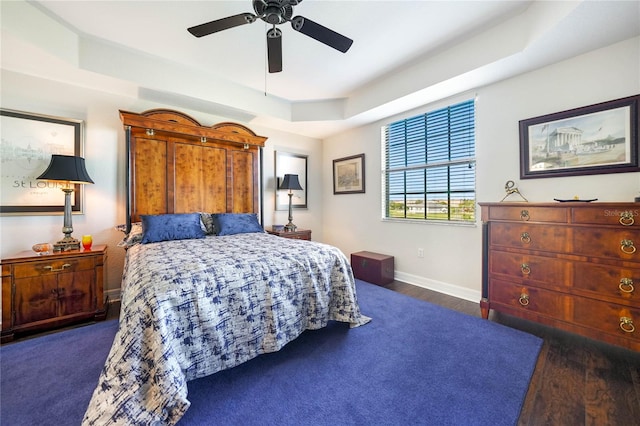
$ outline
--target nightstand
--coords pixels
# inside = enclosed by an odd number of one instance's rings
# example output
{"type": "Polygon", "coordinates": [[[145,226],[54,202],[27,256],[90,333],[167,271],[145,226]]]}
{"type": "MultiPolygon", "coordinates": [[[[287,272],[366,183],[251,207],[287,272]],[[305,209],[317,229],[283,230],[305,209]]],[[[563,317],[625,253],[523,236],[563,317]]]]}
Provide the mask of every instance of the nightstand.
{"type": "Polygon", "coordinates": [[[101,320],[105,318],[104,283],[107,245],[94,245],[91,250],[76,250],[45,255],[38,255],[32,251],[24,251],[1,261],[2,275],[2,321],[1,342],[13,341],[14,334],[46,330],[85,320],[101,320]]]}
{"type": "Polygon", "coordinates": [[[311,240],[311,230],[299,229],[295,231],[276,231],[268,230],[267,233],[278,236],[285,238],[305,240],[311,240]]]}

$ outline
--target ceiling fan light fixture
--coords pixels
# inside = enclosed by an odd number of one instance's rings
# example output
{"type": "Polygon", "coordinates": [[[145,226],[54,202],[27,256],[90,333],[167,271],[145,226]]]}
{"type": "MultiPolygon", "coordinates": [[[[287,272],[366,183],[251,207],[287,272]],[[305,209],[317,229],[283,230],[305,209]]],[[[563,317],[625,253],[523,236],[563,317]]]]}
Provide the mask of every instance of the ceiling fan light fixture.
{"type": "Polygon", "coordinates": [[[227,17],[188,28],[189,32],[196,37],[200,37],[242,25],[252,23],[260,19],[274,27],[267,31],[267,49],[270,73],[282,71],[282,32],[274,26],[290,21],[293,29],[331,47],[344,53],[351,47],[353,40],[315,22],[301,16],[293,17],[293,7],[299,4],[302,0],[252,0],[253,7],[256,14],[246,13],[227,17]]]}

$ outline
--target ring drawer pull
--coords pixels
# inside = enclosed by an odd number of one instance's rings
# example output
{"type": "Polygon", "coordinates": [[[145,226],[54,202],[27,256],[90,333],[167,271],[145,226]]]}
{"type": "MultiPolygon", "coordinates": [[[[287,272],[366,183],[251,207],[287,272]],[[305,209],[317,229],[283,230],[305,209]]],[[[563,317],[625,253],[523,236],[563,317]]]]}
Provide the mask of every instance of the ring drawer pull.
{"type": "Polygon", "coordinates": [[[51,272],[58,272],[63,271],[67,268],[71,267],[72,265],[68,263],[66,263],[61,266],[62,267],[57,269],[52,266],[48,265],[42,268],[51,272]]]}
{"type": "Polygon", "coordinates": [[[531,273],[531,269],[529,265],[527,263],[523,263],[521,266],[521,271],[524,275],[528,275],[531,273]]]}
{"type": "Polygon", "coordinates": [[[527,221],[530,219],[529,213],[528,210],[521,210],[520,217],[522,220],[527,221]]]}
{"type": "Polygon", "coordinates": [[[620,327],[623,331],[627,333],[631,333],[635,332],[635,327],[633,323],[633,319],[629,317],[621,317],[620,320],[620,327]]]}
{"type": "Polygon", "coordinates": [[[531,238],[529,233],[527,232],[523,232],[521,235],[520,239],[522,243],[528,244],[531,242],[531,238]]]}
{"type": "Polygon", "coordinates": [[[624,292],[625,293],[633,293],[634,289],[633,280],[629,278],[622,278],[620,281],[619,287],[620,291],[624,292]]]}
{"type": "Polygon", "coordinates": [[[529,295],[525,293],[522,293],[519,298],[519,303],[523,306],[528,306],[529,304],[529,295]]]}
{"type": "Polygon", "coordinates": [[[623,226],[630,226],[634,224],[634,219],[632,211],[625,211],[620,214],[620,218],[619,221],[623,226]]]}
{"type": "Polygon", "coordinates": [[[625,239],[621,241],[621,249],[624,253],[628,254],[632,254],[636,252],[636,248],[633,241],[625,239]]]}

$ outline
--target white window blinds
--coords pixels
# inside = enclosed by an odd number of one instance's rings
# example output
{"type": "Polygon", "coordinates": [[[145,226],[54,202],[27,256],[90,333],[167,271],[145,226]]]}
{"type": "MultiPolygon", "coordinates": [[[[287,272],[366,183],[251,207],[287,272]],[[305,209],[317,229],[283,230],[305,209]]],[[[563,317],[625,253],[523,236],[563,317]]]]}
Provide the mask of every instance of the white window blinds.
{"type": "Polygon", "coordinates": [[[472,99],[464,102],[424,114],[388,124],[382,128],[384,171],[383,172],[384,214],[386,218],[468,222],[475,222],[475,104],[472,99]]]}

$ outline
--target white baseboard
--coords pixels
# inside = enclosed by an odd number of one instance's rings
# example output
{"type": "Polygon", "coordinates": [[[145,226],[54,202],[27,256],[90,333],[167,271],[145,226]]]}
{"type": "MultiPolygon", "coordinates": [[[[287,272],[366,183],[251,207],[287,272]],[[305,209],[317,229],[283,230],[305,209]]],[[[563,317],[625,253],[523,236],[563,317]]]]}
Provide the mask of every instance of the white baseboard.
{"type": "Polygon", "coordinates": [[[109,302],[119,302],[121,298],[121,290],[119,287],[118,289],[114,289],[105,291],[105,296],[108,297],[109,302]]]}
{"type": "Polygon", "coordinates": [[[470,289],[452,284],[426,278],[406,273],[395,271],[394,276],[395,280],[401,281],[409,284],[435,291],[455,297],[473,302],[479,303],[482,296],[481,291],[470,289]]]}

